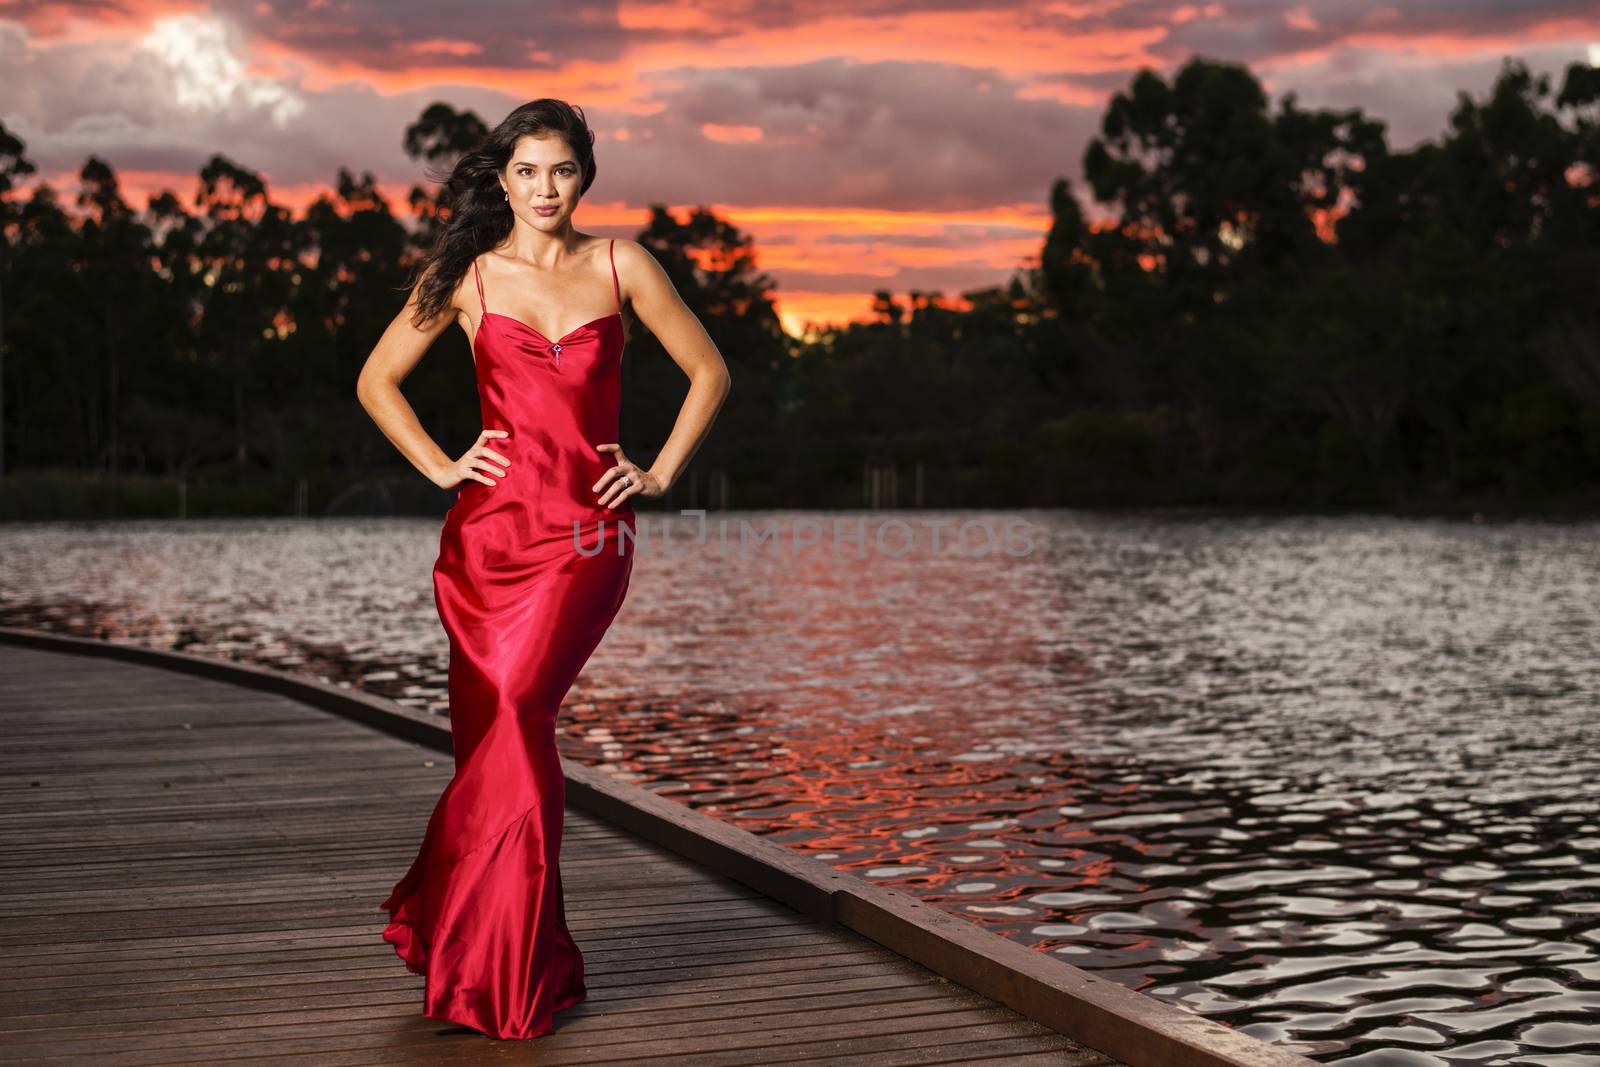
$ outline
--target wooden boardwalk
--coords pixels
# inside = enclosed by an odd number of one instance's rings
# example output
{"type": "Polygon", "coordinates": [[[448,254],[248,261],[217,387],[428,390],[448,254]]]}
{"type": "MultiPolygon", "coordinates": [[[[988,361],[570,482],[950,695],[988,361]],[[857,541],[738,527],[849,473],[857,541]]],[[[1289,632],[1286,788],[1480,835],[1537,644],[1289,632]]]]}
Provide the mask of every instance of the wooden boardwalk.
{"type": "Polygon", "coordinates": [[[427,816],[451,772],[450,758],[284,696],[151,666],[0,642],[0,947],[8,963],[0,977],[0,1062],[51,1064],[297,1063],[329,1067],[429,1063],[692,1065],[847,1064],[857,1067],[931,1064],[1105,1066],[1114,1062],[849,930],[825,926],[671,852],[569,806],[562,863],[569,921],[585,955],[589,999],[557,1017],[555,1033],[529,1041],[501,1041],[420,1015],[421,985],[381,939],[381,902],[415,854],[427,816]]]}

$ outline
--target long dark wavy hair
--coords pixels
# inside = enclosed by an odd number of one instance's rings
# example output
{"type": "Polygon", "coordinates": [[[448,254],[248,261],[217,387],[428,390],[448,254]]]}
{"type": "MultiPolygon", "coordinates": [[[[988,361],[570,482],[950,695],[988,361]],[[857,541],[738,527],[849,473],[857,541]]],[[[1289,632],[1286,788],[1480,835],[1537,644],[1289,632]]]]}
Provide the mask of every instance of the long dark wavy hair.
{"type": "Polygon", "coordinates": [[[462,155],[445,174],[430,174],[431,179],[444,181],[448,214],[428,252],[418,264],[410,285],[418,290],[412,325],[420,325],[446,309],[462,276],[479,254],[500,244],[513,228],[514,216],[496,176],[505,169],[521,136],[558,134],[565,138],[582,171],[580,199],[595,180],[594,136],[580,108],[559,99],[541,98],[516,107],[481,141],[462,155]]]}

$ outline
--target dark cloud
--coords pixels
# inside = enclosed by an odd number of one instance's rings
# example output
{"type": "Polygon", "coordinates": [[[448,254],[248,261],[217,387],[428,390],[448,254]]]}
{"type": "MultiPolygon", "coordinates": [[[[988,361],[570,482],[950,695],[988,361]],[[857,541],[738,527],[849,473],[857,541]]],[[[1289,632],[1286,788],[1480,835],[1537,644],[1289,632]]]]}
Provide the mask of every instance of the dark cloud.
{"type": "MultiPolygon", "coordinates": [[[[1496,0],[1444,0],[1388,6],[1333,0],[1315,0],[1302,4],[1253,0],[1185,5],[1136,0],[1094,16],[1051,22],[1053,29],[1129,30],[1167,23],[1167,35],[1145,47],[1161,60],[1156,71],[1170,78],[1183,63],[1196,56],[1248,65],[1275,98],[1294,91],[1302,107],[1359,108],[1386,122],[1393,145],[1403,148],[1443,133],[1460,91],[1479,97],[1488,91],[1505,56],[1525,60],[1532,69],[1559,78],[1568,63],[1584,60],[1587,42],[1600,37],[1600,11],[1591,0],[1533,0],[1512,4],[1496,0]],[[1460,40],[1470,53],[1455,55],[1405,47],[1406,38],[1435,36],[1460,40]],[[1565,42],[1527,43],[1534,30],[1557,22],[1589,27],[1565,42]],[[1178,22],[1172,16],[1182,5],[1196,13],[1178,22]]],[[[1137,71],[1130,69],[1086,73],[1067,72],[1044,81],[1110,95],[1127,89],[1137,71]]]]}
{"type": "MultiPolygon", "coordinates": [[[[469,5],[407,0],[226,0],[208,5],[208,14],[226,18],[254,39],[267,41],[317,60],[354,64],[380,72],[402,72],[424,64],[490,69],[556,70],[576,60],[607,61],[616,59],[629,46],[613,2],[531,4],[517,0],[473,0],[469,5]]],[[[42,3],[25,0],[0,0],[0,18],[13,19],[41,36],[55,33],[65,14],[100,22],[135,20],[144,4],[90,0],[42,3]]]]}
{"type": "Polygon", "coordinates": [[[626,117],[627,140],[607,147],[619,159],[618,171],[638,175],[651,191],[643,195],[680,203],[711,202],[934,210],[987,209],[996,203],[1041,202],[1052,179],[1074,163],[1096,118],[1092,110],[1051,100],[1022,98],[1023,84],[993,70],[938,63],[894,62],[861,63],[831,59],[793,66],[652,72],[643,83],[661,109],[652,115],[626,117]],[[759,141],[731,144],[710,139],[701,131],[708,125],[761,129],[759,141]]]}
{"type": "Polygon", "coordinates": [[[1228,0],[1221,2],[1174,3],[1169,0],[1132,0],[1096,12],[1023,12],[1030,27],[1061,34],[1165,28],[1164,36],[1143,46],[1171,65],[1195,55],[1247,63],[1333,46],[1348,39],[1374,33],[1399,39],[1436,35],[1492,41],[1524,36],[1537,27],[1564,20],[1588,26],[1590,32],[1600,32],[1600,14],[1593,0],[1421,0],[1388,5],[1348,0],[1308,0],[1302,4],[1277,0],[1228,0]]]}
{"type": "Polygon", "coordinates": [[[575,61],[607,61],[616,59],[628,46],[613,3],[601,2],[529,4],[523,0],[475,0],[467,5],[410,0],[232,0],[215,8],[232,16],[252,34],[308,55],[354,63],[377,71],[394,72],[429,63],[499,69],[557,70],[575,61]],[[467,46],[470,50],[454,51],[452,45],[467,46]]]}
{"type": "MultiPolygon", "coordinates": [[[[311,57],[393,73],[431,64],[487,69],[554,70],[574,61],[613,62],[642,44],[679,43],[692,47],[751,33],[800,28],[839,18],[875,21],[890,29],[907,16],[943,12],[981,14],[991,28],[999,15],[1014,18],[1019,33],[1061,35],[1129,33],[1129,57],[1144,52],[1171,66],[1195,54],[1249,63],[1330,47],[1355,36],[1376,33],[1400,38],[1436,34],[1489,40],[1521,37],[1536,27],[1565,19],[1600,35],[1600,17],[1593,0],[1423,0],[1379,6],[1357,0],[1238,0],[1189,2],[1133,0],[1101,6],[1043,9],[1027,0],[783,0],[711,0],[694,5],[698,16],[678,27],[625,28],[615,0],[565,4],[530,4],[522,0],[477,0],[455,5],[419,0],[223,0],[208,7],[209,14],[225,16],[251,36],[311,57]]],[[[11,19],[42,35],[56,32],[67,14],[103,22],[138,22],[144,6],[130,0],[0,0],[0,19],[11,19]]],[[[1103,89],[1108,74],[1074,76],[1073,83],[1103,89]]]]}
{"type": "MultiPolygon", "coordinates": [[[[26,142],[28,155],[46,175],[78,169],[90,154],[98,155],[118,170],[194,175],[214,152],[266,175],[270,187],[307,183],[331,187],[340,166],[377,173],[394,196],[422,177],[421,169],[402,152],[403,129],[442,94],[434,89],[384,96],[359,83],[317,93],[306,90],[295,80],[249,73],[248,44],[237,30],[217,19],[192,19],[169,28],[169,39],[113,39],[40,43],[16,25],[0,21],[0,78],[7,86],[0,119],[26,142]]],[[[501,94],[466,86],[447,95],[454,103],[486,114],[503,110],[501,94]]],[[[193,191],[193,177],[175,182],[181,195],[193,191]]]]}
{"type": "MultiPolygon", "coordinates": [[[[790,66],[655,71],[642,78],[637,94],[658,106],[651,115],[609,114],[586,108],[603,137],[600,178],[590,197],[638,203],[781,205],[866,209],[987,210],[1000,203],[1042,203],[1053,178],[1074,166],[1096,117],[1089,109],[1019,95],[1025,85],[993,70],[937,63],[895,62],[865,63],[831,59],[790,66]],[[758,141],[717,140],[718,127],[759,129],[758,141]]],[[[463,87],[384,96],[358,84],[312,93],[296,81],[249,74],[244,35],[216,20],[192,20],[171,31],[176,43],[30,43],[20,31],[0,29],[0,55],[26,91],[7,99],[4,116],[47,169],[76,168],[92,150],[119,167],[194,172],[212,152],[220,152],[283,183],[328,183],[340,165],[373,171],[390,183],[420,178],[419,168],[400,153],[403,128],[437,98],[474,109],[491,125],[518,102],[493,91],[463,87]]]]}
{"type": "MultiPolygon", "coordinates": [[[[1461,92],[1480,100],[1487,96],[1504,59],[1498,55],[1402,62],[1363,50],[1340,49],[1324,60],[1271,72],[1266,79],[1277,96],[1293,90],[1301,107],[1345,109],[1359,107],[1369,116],[1385,121],[1390,146],[1403,149],[1444,135],[1461,92]]],[[[1555,45],[1516,49],[1515,57],[1535,72],[1549,74],[1558,89],[1567,64],[1584,58],[1582,47],[1555,45]]]]}
{"type": "Polygon", "coordinates": [[[145,21],[140,9],[143,5],[122,0],[69,0],[65,2],[39,2],[35,0],[0,0],[0,19],[13,21],[26,27],[35,34],[50,35],[61,31],[69,17],[90,21],[100,24],[137,23],[145,21]]]}

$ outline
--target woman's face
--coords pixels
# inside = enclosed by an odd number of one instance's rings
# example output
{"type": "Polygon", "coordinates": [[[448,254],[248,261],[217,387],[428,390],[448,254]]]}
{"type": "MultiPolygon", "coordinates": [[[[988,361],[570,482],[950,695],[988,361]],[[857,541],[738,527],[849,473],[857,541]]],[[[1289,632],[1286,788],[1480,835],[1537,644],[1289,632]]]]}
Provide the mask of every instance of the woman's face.
{"type": "Polygon", "coordinates": [[[509,196],[509,205],[519,219],[537,229],[551,231],[566,227],[578,200],[582,177],[582,170],[565,138],[557,133],[541,136],[526,135],[519,138],[506,169],[501,174],[501,184],[509,196]]]}

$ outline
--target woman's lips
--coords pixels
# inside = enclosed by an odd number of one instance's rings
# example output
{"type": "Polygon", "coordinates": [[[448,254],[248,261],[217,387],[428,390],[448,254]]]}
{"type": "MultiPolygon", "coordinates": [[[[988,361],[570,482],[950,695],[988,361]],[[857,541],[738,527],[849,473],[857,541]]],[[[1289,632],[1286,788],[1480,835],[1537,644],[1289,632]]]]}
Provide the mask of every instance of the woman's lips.
{"type": "Polygon", "coordinates": [[[542,216],[550,216],[555,214],[559,211],[559,206],[537,206],[534,210],[542,216]]]}

